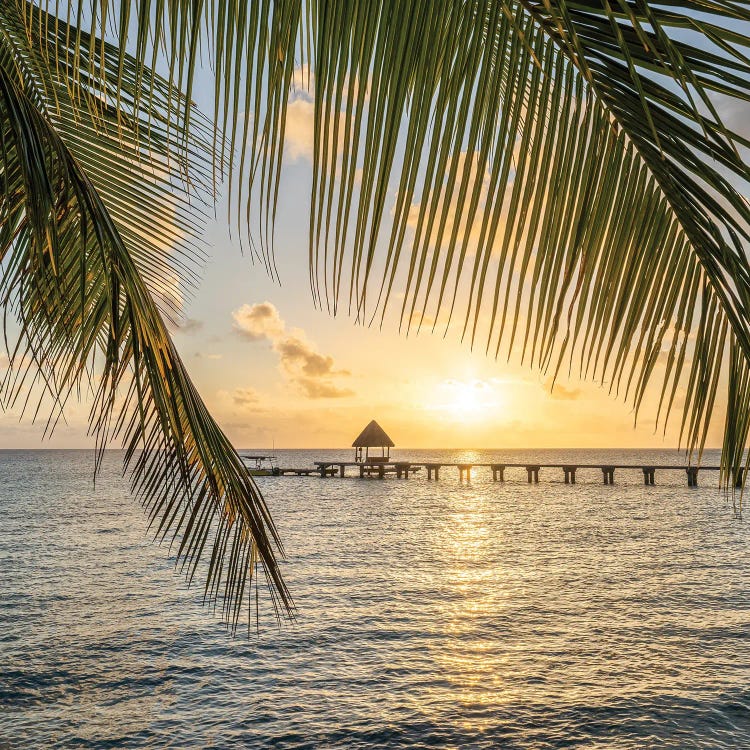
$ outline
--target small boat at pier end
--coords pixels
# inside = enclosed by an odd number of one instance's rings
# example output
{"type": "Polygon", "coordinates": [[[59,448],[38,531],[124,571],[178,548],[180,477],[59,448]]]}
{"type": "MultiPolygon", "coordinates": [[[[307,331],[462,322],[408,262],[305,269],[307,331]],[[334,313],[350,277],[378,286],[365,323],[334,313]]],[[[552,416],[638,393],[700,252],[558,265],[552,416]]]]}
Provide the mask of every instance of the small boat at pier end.
{"type": "Polygon", "coordinates": [[[276,456],[254,455],[240,455],[244,462],[249,462],[248,471],[252,476],[280,476],[280,470],[276,463],[276,456]]]}

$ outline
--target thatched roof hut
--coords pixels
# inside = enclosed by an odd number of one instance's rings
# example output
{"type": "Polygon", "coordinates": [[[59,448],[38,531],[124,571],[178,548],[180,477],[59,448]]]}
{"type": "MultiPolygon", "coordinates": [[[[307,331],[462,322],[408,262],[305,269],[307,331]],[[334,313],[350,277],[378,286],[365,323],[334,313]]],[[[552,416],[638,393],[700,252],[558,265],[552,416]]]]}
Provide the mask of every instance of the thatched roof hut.
{"type": "Polygon", "coordinates": [[[381,448],[381,460],[387,460],[389,457],[390,447],[394,447],[395,444],[379,424],[373,419],[354,441],[351,446],[355,448],[355,461],[369,460],[373,460],[369,454],[369,448],[381,448]]]}

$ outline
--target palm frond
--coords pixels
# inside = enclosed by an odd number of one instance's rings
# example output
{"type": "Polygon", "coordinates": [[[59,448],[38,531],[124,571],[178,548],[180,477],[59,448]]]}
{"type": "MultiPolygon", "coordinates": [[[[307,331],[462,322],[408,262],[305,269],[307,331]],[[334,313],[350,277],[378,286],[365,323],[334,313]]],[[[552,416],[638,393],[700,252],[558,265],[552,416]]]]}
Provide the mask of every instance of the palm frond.
{"type": "MultiPolygon", "coordinates": [[[[196,232],[189,220],[189,188],[175,194],[193,148],[200,156],[195,173],[202,180],[199,166],[212,158],[204,143],[183,131],[183,145],[173,146],[166,130],[171,105],[166,98],[148,111],[136,108],[123,82],[136,67],[131,59],[110,54],[109,63],[120,66],[119,91],[102,94],[70,70],[59,73],[43,59],[72,29],[62,30],[46,15],[34,16],[57,36],[48,48],[30,49],[46,37],[22,37],[23,24],[12,18],[17,6],[3,6],[0,16],[0,253],[2,272],[0,295],[5,312],[19,327],[2,393],[6,406],[19,402],[40,381],[47,404],[52,404],[48,425],[54,427],[70,395],[87,386],[93,392],[90,423],[100,451],[114,439],[124,444],[134,490],[148,510],[157,538],[170,538],[188,579],[205,574],[205,600],[221,606],[226,621],[234,628],[249,602],[248,588],[258,563],[263,566],[276,610],[290,612],[292,605],[275,556],[282,547],[265,503],[231,444],[207,411],[171,341],[155,299],[169,312],[167,248],[177,244],[189,263],[196,232]],[[117,109],[108,99],[117,97],[117,109]]],[[[159,77],[141,72],[140,77],[184,111],[184,103],[159,77]]]]}
{"type": "Polygon", "coordinates": [[[137,64],[133,57],[39,9],[25,0],[14,0],[0,8],[0,20],[6,69],[15,71],[35,105],[49,121],[99,193],[163,313],[174,319],[180,316],[180,298],[193,293],[205,255],[199,236],[207,215],[205,204],[212,199],[213,128],[210,122],[187,106],[183,97],[166,80],[137,64]],[[140,91],[149,91],[148,106],[140,91]]]}
{"type": "Polygon", "coordinates": [[[747,6],[731,2],[650,4],[625,0],[485,2],[352,3],[335,1],[320,4],[272,3],[233,36],[257,40],[249,62],[224,44],[239,14],[227,10],[208,35],[222,51],[223,83],[217,87],[217,112],[253,112],[250,184],[260,185],[260,213],[272,222],[283,146],[284,107],[290,91],[292,53],[314,72],[315,132],[310,233],[311,284],[315,300],[336,312],[343,303],[360,322],[383,321],[396,293],[401,297],[400,323],[407,331],[415,319],[460,319],[460,329],[473,346],[481,340],[490,354],[512,353],[555,376],[563,368],[594,378],[639,407],[660,358],[665,359],[659,418],[665,426],[679,389],[686,391],[681,434],[690,453],[699,461],[720,384],[729,379],[726,441],[723,456],[725,482],[739,470],[748,435],[741,405],[748,400],[742,370],[750,360],[750,268],[746,258],[750,221],[746,195],[750,174],[741,153],[750,143],[724,123],[718,113],[718,97],[746,103],[750,97],[750,67],[747,6]]]}
{"type": "MultiPolygon", "coordinates": [[[[200,185],[229,176],[234,206],[243,205],[247,222],[260,211],[258,256],[274,272],[272,233],[278,199],[290,92],[301,69],[314,93],[315,122],[309,258],[313,299],[337,313],[343,305],[359,322],[381,321],[399,296],[402,329],[430,316],[457,325],[466,339],[496,356],[507,353],[555,375],[564,369],[599,381],[638,407],[662,359],[659,417],[664,425],[683,388],[682,436],[689,451],[699,461],[720,386],[728,382],[722,476],[727,483],[741,468],[750,425],[750,280],[747,139],[721,120],[718,99],[746,103],[750,97],[750,12],[745,4],[721,0],[574,0],[485,0],[390,2],[271,0],[143,0],[59,2],[14,0],[2,6],[18,12],[4,60],[5,74],[45,124],[63,130],[69,117],[107,122],[110,139],[90,147],[68,132],[59,150],[47,137],[22,143],[8,130],[3,246],[14,251],[10,289],[18,290],[22,314],[42,330],[56,331],[58,315],[74,315],[54,295],[52,279],[71,264],[58,235],[69,237],[68,213],[49,221],[50,196],[94,186],[122,239],[130,228],[122,191],[96,170],[100,156],[133,144],[134,165],[152,151],[184,177],[197,159],[200,185]],[[213,132],[195,114],[190,100],[201,56],[211,61],[216,77],[213,132]],[[49,273],[28,293],[17,270],[35,261],[49,273]],[[28,184],[21,152],[45,163],[44,178],[28,184]],[[23,35],[38,40],[41,53],[18,53],[23,35]]],[[[79,272],[82,299],[96,299],[101,329],[90,330],[107,355],[109,380],[120,372],[121,320],[128,319],[127,361],[148,361],[135,317],[150,314],[140,306],[123,318],[125,294],[143,302],[133,275],[150,280],[135,248],[148,247],[138,235],[118,244],[106,231],[95,239],[102,252],[116,252],[128,278],[102,298],[79,272]]],[[[40,362],[71,356],[62,337],[48,333],[30,348],[40,362]]],[[[50,392],[58,394],[84,360],[45,374],[50,392]]],[[[87,229],[105,216],[89,204],[72,212],[87,229]]],[[[189,439],[175,417],[170,446],[189,439]]],[[[161,505],[168,518],[176,518],[177,495],[161,505]]],[[[132,406],[145,397],[135,376],[132,406]]],[[[154,395],[155,415],[168,407],[154,395]]]]}

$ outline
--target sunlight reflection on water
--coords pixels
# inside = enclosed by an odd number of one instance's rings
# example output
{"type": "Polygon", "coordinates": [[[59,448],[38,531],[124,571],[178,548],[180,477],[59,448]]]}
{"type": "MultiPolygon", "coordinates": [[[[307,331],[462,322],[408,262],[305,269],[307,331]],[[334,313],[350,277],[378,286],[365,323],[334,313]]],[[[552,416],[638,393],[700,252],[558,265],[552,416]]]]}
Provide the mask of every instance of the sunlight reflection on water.
{"type": "MultiPolygon", "coordinates": [[[[91,455],[53,452],[1,452],[0,535],[0,744],[22,747],[253,747],[481,747],[732,748],[750,746],[748,531],[705,478],[696,491],[683,486],[684,476],[657,476],[657,486],[645,488],[638,473],[619,473],[615,487],[603,487],[596,472],[581,472],[575,487],[548,471],[537,485],[528,485],[522,468],[504,483],[491,483],[488,469],[476,469],[470,481],[459,482],[456,470],[441,472],[441,479],[377,480],[261,479],[290,558],[283,566],[300,613],[296,626],[277,629],[264,609],[260,636],[231,638],[199,603],[201,591],[186,592],[164,550],[147,543],[143,515],[127,494],[115,456],[109,458],[95,493],[90,486],[91,455]]],[[[509,459],[493,453],[430,454],[429,459],[469,462],[509,459]]],[[[285,464],[302,465],[335,455],[302,452],[282,455],[285,464]]],[[[527,460],[544,462],[550,454],[535,453],[527,460]]],[[[627,458],[656,463],[653,456],[627,458]]],[[[575,460],[597,460],[583,452],[575,460]]]]}

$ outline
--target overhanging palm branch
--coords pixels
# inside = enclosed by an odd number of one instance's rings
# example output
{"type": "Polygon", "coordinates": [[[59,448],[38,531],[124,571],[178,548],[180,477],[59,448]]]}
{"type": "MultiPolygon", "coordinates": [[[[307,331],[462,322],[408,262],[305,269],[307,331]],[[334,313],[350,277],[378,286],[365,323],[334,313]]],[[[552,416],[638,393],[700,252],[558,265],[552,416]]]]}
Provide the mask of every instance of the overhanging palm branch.
{"type": "Polygon", "coordinates": [[[100,453],[113,438],[122,443],[134,490],[147,508],[158,539],[170,538],[189,581],[199,572],[205,576],[205,600],[221,604],[225,620],[234,628],[249,599],[249,586],[257,564],[263,564],[273,598],[288,612],[291,604],[275,558],[280,542],[263,500],[236,452],[206,409],[172,343],[156,302],[167,316],[177,314],[175,279],[191,275],[199,251],[190,197],[198,194],[199,184],[186,191],[185,180],[210,184],[211,131],[196,118],[189,134],[180,115],[185,112],[183,99],[158,76],[136,69],[132,59],[113,47],[96,42],[115,86],[92,74],[87,62],[95,59],[90,38],[36,10],[31,21],[23,16],[31,7],[21,3],[0,8],[0,140],[2,300],[12,338],[11,365],[2,388],[6,405],[34,395],[34,383],[41,383],[40,406],[50,407],[49,427],[59,419],[69,395],[84,385],[92,391],[91,425],[100,453]],[[133,92],[141,87],[149,90],[148,109],[141,108],[133,92]],[[78,34],[76,45],[60,51],[74,33],[78,34]]]}
{"type": "MultiPolygon", "coordinates": [[[[645,0],[492,0],[389,2],[216,2],[160,4],[141,0],[137,40],[144,39],[144,25],[163,43],[154,49],[142,43],[136,57],[143,65],[157,52],[167,60],[193,60],[202,41],[210,43],[216,67],[216,119],[222,152],[238,152],[240,189],[249,180],[248,203],[261,208],[258,235],[266,263],[271,267],[271,230],[277,205],[289,95],[298,71],[307,72],[316,110],[310,229],[311,284],[315,301],[336,312],[342,303],[361,321],[381,320],[398,292],[402,328],[427,319],[457,319],[464,336],[496,356],[507,350],[556,375],[562,366],[604,383],[639,406],[658,361],[664,359],[659,414],[664,426],[681,387],[684,403],[681,436],[691,454],[702,451],[720,382],[728,382],[723,468],[725,482],[740,468],[747,436],[750,289],[748,183],[747,136],[726,126],[717,112],[721,103],[750,100],[750,11],[746,3],[716,0],[652,3],[645,0]]],[[[170,78],[177,90],[191,91],[191,69],[184,65],[170,78]]],[[[133,38],[121,23],[120,44],[133,38]]],[[[101,23],[107,5],[94,2],[101,23]]]]}
{"type": "MultiPolygon", "coordinates": [[[[274,267],[272,233],[279,193],[289,96],[301,76],[316,107],[310,223],[310,273],[314,300],[336,313],[342,305],[361,322],[381,321],[398,298],[403,329],[429,320],[457,323],[464,336],[496,357],[507,352],[556,375],[563,368],[597,379],[638,406],[660,362],[660,417],[664,424],[678,396],[684,398],[682,436],[699,461],[719,387],[726,381],[727,403],[723,462],[725,482],[741,467],[750,423],[750,292],[747,137],[723,124],[719,100],[745,103],[750,97],[750,11],[746,4],[719,0],[683,0],[656,4],[643,0],[491,0],[387,2],[246,0],[85,0],[65,2],[11,0],[3,5],[0,22],[11,46],[2,54],[5,74],[50,133],[41,141],[60,157],[44,167],[49,176],[64,168],[62,182],[24,183],[24,164],[6,157],[4,247],[31,261],[50,257],[38,292],[21,294],[23,276],[10,274],[14,300],[35,300],[22,314],[26,332],[43,331],[35,350],[51,393],[66,392],[83,350],[70,335],[73,314],[55,291],[58,235],[34,218],[17,238],[11,217],[33,217],[39,190],[59,199],[59,189],[88,183],[101,201],[98,210],[74,208],[86,228],[110,222],[98,243],[122,260],[129,282],[103,278],[120,267],[102,262],[97,283],[117,287],[104,298],[143,300],[161,286],[146,269],[162,241],[177,239],[155,214],[147,220],[157,247],[150,247],[127,221],[139,189],[114,189],[110,174],[158,160],[160,172],[140,188],[164,199],[162,172],[201,185],[228,176],[238,217],[260,211],[257,249],[270,271],[274,267]],[[190,102],[201,55],[212,62],[216,83],[213,144],[190,102]],[[90,151],[65,130],[64,106],[96,134],[90,151]],[[98,148],[111,160],[97,175],[98,148]]],[[[160,323],[151,305],[130,307],[123,340],[118,306],[99,314],[95,345],[106,352],[110,375],[130,355],[137,374],[141,352],[136,316],[160,323]]],[[[263,520],[248,528],[260,546],[270,522],[252,484],[237,491],[263,520]]],[[[153,428],[179,454],[202,450],[164,427],[153,428]]],[[[172,388],[178,366],[149,372],[151,389],[172,388]]],[[[218,437],[203,470],[215,460],[237,466],[228,444],[218,437]]],[[[196,443],[203,438],[192,409],[181,415],[196,443]]],[[[153,422],[133,411],[130,439],[153,422]]],[[[179,201],[187,237],[193,231],[187,202],[179,201]]],[[[187,514],[194,522],[183,530],[190,546],[201,515],[187,514]]],[[[10,156],[24,154],[6,125],[10,156]]],[[[176,358],[162,329],[158,347],[176,358]]],[[[185,474],[170,499],[192,486],[185,474]]],[[[171,501],[162,506],[162,518],[175,519],[171,501]]],[[[149,418],[164,419],[158,398],[149,418]]],[[[174,258],[192,258],[184,243],[174,258]]],[[[211,496],[214,510],[221,495],[221,483],[211,496]]],[[[70,258],[66,282],[75,280],[70,258]]]]}

